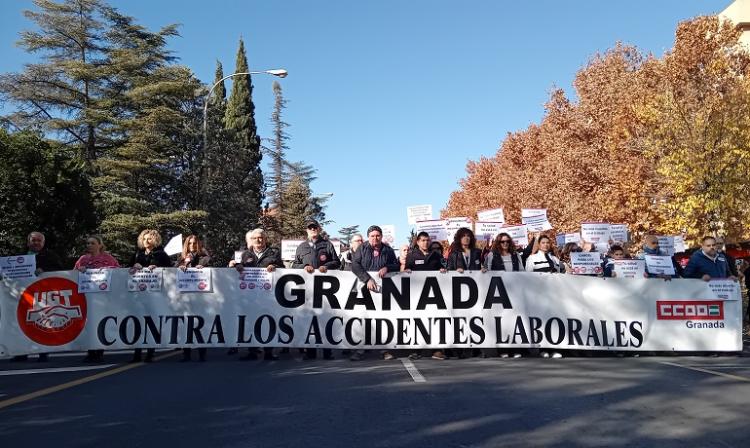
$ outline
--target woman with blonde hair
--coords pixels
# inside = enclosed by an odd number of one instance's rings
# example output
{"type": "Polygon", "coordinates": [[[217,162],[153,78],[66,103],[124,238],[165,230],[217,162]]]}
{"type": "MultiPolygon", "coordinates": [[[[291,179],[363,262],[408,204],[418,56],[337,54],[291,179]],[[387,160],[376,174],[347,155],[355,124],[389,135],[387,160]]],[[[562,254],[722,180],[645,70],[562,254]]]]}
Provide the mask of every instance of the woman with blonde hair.
{"type": "MultiPolygon", "coordinates": [[[[162,238],[156,230],[150,229],[146,229],[139,234],[137,242],[138,250],[132,255],[130,263],[132,273],[145,268],[151,270],[159,267],[163,268],[172,267],[171,260],[161,246],[162,238]]],[[[142,349],[135,349],[133,358],[130,362],[141,362],[142,349]]],[[[155,351],[153,348],[148,348],[144,362],[152,362],[155,351]]]]}

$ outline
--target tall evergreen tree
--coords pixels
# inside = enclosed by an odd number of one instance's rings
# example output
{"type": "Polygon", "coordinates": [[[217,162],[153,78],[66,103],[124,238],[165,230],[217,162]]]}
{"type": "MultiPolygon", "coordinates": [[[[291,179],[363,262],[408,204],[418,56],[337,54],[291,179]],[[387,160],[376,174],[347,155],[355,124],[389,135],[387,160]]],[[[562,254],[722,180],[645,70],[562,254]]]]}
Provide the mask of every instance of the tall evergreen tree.
{"type": "Polygon", "coordinates": [[[300,175],[294,175],[287,184],[282,196],[282,200],[285,205],[280,214],[280,228],[282,235],[287,238],[305,237],[305,232],[304,224],[306,220],[313,218],[312,204],[310,200],[311,195],[309,187],[307,183],[300,175]]]}
{"type": "Polygon", "coordinates": [[[0,90],[7,99],[19,107],[5,119],[22,129],[39,129],[53,136],[59,137],[61,142],[76,147],[80,153],[81,159],[90,164],[104,150],[113,146],[111,127],[114,112],[111,100],[112,91],[108,74],[124,69],[121,65],[115,68],[107,55],[112,46],[105,33],[111,25],[110,14],[113,10],[100,0],[68,0],[58,3],[48,0],[33,0],[37,10],[24,12],[25,16],[34,22],[38,29],[22,31],[18,45],[27,52],[39,54],[39,62],[25,64],[23,72],[3,74],[0,78],[0,90]]]}
{"type": "MultiPolygon", "coordinates": [[[[233,164],[224,168],[233,172],[231,177],[237,180],[236,187],[242,191],[242,196],[238,195],[236,207],[243,210],[242,222],[232,223],[240,227],[259,222],[261,203],[264,191],[263,178],[260,165],[262,157],[255,119],[255,108],[252,98],[252,88],[251,75],[237,75],[232,78],[232,88],[227,104],[225,116],[225,128],[235,131],[240,147],[233,155],[233,164]]],[[[236,61],[235,73],[248,73],[249,69],[243,40],[240,38],[236,61]]]]}
{"type": "Polygon", "coordinates": [[[338,232],[341,237],[342,243],[348,246],[350,245],[351,238],[357,233],[359,232],[359,225],[350,226],[341,228],[338,232]]]}
{"type": "Polygon", "coordinates": [[[284,187],[284,171],[288,162],[286,161],[285,154],[288,147],[287,142],[289,137],[285,129],[290,125],[283,121],[282,115],[288,101],[284,99],[281,84],[274,80],[273,85],[273,91],[275,100],[271,120],[274,132],[271,151],[272,159],[271,165],[273,174],[269,195],[272,202],[279,213],[283,207],[281,197],[284,187]]]}

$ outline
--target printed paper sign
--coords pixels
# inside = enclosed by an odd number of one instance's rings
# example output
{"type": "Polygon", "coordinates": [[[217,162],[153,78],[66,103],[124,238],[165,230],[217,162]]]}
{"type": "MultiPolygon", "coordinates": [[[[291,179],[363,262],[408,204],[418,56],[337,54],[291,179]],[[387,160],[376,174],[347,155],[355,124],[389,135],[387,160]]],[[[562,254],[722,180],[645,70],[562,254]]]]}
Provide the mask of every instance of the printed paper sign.
{"type": "Polygon", "coordinates": [[[305,242],[305,240],[282,240],[281,245],[282,256],[282,260],[287,261],[291,261],[295,259],[296,252],[297,248],[300,244],[305,242]]]}
{"type": "Polygon", "coordinates": [[[273,283],[273,272],[269,272],[264,268],[244,268],[239,278],[239,289],[244,291],[261,290],[270,291],[273,283]]]}
{"type": "Polygon", "coordinates": [[[645,270],[645,260],[612,260],[614,263],[614,267],[613,271],[617,278],[644,278],[645,270]]]}
{"type": "Polygon", "coordinates": [[[338,239],[330,239],[330,241],[334,247],[334,251],[335,250],[337,255],[340,255],[341,253],[341,241],[338,239]]]}
{"type": "Polygon", "coordinates": [[[424,221],[417,221],[416,226],[416,232],[418,233],[423,231],[428,233],[432,241],[447,241],[448,237],[445,220],[426,220],[424,221]]]}
{"type": "Polygon", "coordinates": [[[163,271],[161,268],[157,268],[152,271],[148,269],[142,269],[133,273],[128,275],[128,291],[133,292],[157,292],[162,290],[163,276],[163,271]]]}
{"type": "Polygon", "coordinates": [[[532,217],[537,216],[543,216],[547,217],[547,209],[544,209],[536,208],[534,209],[523,209],[521,210],[521,214],[522,218],[532,217]]]}
{"type": "Polygon", "coordinates": [[[432,219],[432,205],[418,205],[416,206],[411,206],[407,207],[407,214],[408,224],[412,225],[416,225],[417,221],[424,221],[432,219]]]}
{"type": "Polygon", "coordinates": [[[479,221],[475,223],[475,235],[477,240],[493,240],[499,233],[503,232],[503,222],[487,222],[479,221]]]}
{"type": "Polygon", "coordinates": [[[455,234],[460,228],[465,228],[472,229],[472,222],[470,218],[464,217],[458,217],[454,218],[450,218],[446,219],[447,241],[452,242],[455,234]]]}
{"type": "Polygon", "coordinates": [[[666,255],[672,256],[676,253],[674,245],[674,238],[671,236],[658,236],[658,242],[659,248],[662,253],[666,255]]]}
{"type": "Polygon", "coordinates": [[[712,291],[720,298],[724,300],[741,300],[741,291],[739,282],[732,280],[710,280],[708,283],[712,291]]]}
{"type": "Polygon", "coordinates": [[[177,283],[178,291],[183,292],[212,292],[212,269],[208,268],[201,269],[193,268],[187,268],[184,272],[181,270],[177,270],[177,283]]]}
{"type": "Polygon", "coordinates": [[[234,253],[233,260],[237,263],[241,263],[242,261],[242,257],[243,251],[234,251],[234,253]]]}
{"type": "Polygon", "coordinates": [[[610,224],[609,228],[610,232],[609,239],[615,242],[624,243],[629,241],[628,228],[626,224],[610,224]]]}
{"type": "Polygon", "coordinates": [[[645,259],[646,265],[650,274],[661,275],[675,275],[675,272],[671,257],[667,256],[645,255],[645,259]]]}
{"type": "Polygon", "coordinates": [[[596,252],[570,252],[571,260],[571,266],[573,270],[573,274],[584,275],[598,274],[602,273],[602,262],[600,253],[596,252]]]}
{"type": "Polygon", "coordinates": [[[79,272],[78,279],[78,291],[81,293],[86,293],[109,292],[111,289],[111,277],[112,273],[111,269],[103,268],[97,269],[88,269],[83,272],[79,272]]]}
{"type": "Polygon", "coordinates": [[[580,233],[568,233],[564,234],[564,242],[565,244],[570,243],[575,243],[580,244],[581,242],[581,237],[580,233]]]}
{"type": "MultiPolygon", "coordinates": [[[[388,245],[392,248],[395,248],[396,244],[396,236],[395,225],[380,225],[382,230],[383,236],[382,242],[388,245]]],[[[367,238],[367,235],[364,236],[367,238]]]]}
{"type": "Polygon", "coordinates": [[[3,277],[11,280],[16,279],[35,278],[36,264],[36,256],[32,254],[30,255],[21,255],[5,257],[0,257],[0,271],[3,277]]]}
{"type": "Polygon", "coordinates": [[[533,232],[540,232],[552,229],[552,227],[548,220],[546,215],[538,215],[536,216],[522,217],[522,223],[527,226],[528,231],[533,232]]]}
{"type": "Polygon", "coordinates": [[[608,242],[610,238],[610,224],[606,223],[581,223],[581,239],[587,242],[595,243],[604,242],[608,242]]]}
{"type": "Polygon", "coordinates": [[[681,235],[679,236],[673,236],[672,239],[672,243],[675,253],[680,253],[685,252],[686,249],[684,241],[684,239],[681,235]]]}
{"type": "Polygon", "coordinates": [[[483,222],[499,222],[504,223],[505,221],[504,213],[502,208],[486,210],[478,212],[478,221],[483,222]]]}
{"type": "Polygon", "coordinates": [[[526,225],[520,225],[518,226],[507,226],[502,228],[502,231],[508,233],[511,237],[516,245],[522,246],[526,246],[529,244],[528,235],[528,231],[526,225]]]}

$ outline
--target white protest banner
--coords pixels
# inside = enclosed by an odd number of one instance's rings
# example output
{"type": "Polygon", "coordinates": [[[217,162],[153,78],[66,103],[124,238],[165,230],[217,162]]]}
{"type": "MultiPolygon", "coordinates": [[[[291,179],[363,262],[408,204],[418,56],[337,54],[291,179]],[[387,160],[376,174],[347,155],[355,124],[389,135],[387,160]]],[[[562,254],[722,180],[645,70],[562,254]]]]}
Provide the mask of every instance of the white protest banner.
{"type": "Polygon", "coordinates": [[[408,224],[412,225],[416,225],[417,221],[424,221],[432,219],[432,205],[418,205],[416,206],[411,206],[407,207],[407,214],[408,224]]]}
{"type": "Polygon", "coordinates": [[[549,222],[546,215],[538,215],[534,216],[522,217],[522,223],[527,226],[528,231],[533,232],[540,232],[552,229],[553,228],[549,222]]]}
{"type": "MultiPolygon", "coordinates": [[[[382,242],[388,245],[392,248],[396,249],[396,234],[395,225],[380,225],[382,231],[383,237],[382,242]]],[[[367,235],[364,236],[367,238],[367,235]]]]}
{"type": "Polygon", "coordinates": [[[163,268],[157,268],[152,271],[146,268],[145,268],[128,275],[128,292],[158,292],[162,290],[163,276],[163,268]]]}
{"type": "Polygon", "coordinates": [[[629,241],[628,225],[624,224],[610,224],[609,229],[610,233],[609,238],[612,242],[624,243],[629,241]]]}
{"type": "Polygon", "coordinates": [[[183,241],[182,234],[179,234],[170,239],[170,240],[164,248],[165,253],[170,256],[178,254],[182,252],[183,245],[183,241]]]}
{"type": "Polygon", "coordinates": [[[506,226],[501,229],[510,235],[516,245],[522,246],[526,246],[529,244],[528,235],[528,231],[526,225],[520,225],[516,226],[506,226]]]}
{"type": "Polygon", "coordinates": [[[82,272],[79,272],[78,279],[78,292],[85,293],[108,292],[111,290],[111,276],[112,270],[108,268],[101,268],[97,269],[88,269],[82,272]]]}
{"type": "Polygon", "coordinates": [[[543,216],[547,217],[547,209],[536,208],[532,208],[530,209],[522,209],[521,211],[521,215],[522,219],[525,218],[539,216],[543,216]]]}
{"type": "Polygon", "coordinates": [[[644,278],[645,270],[645,260],[631,259],[623,259],[621,260],[611,260],[614,264],[613,272],[617,278],[625,278],[636,279],[644,278]]]}
{"type": "Polygon", "coordinates": [[[44,274],[38,279],[20,279],[12,285],[0,283],[0,358],[33,353],[106,349],[269,346],[273,347],[359,349],[494,348],[515,349],[527,348],[620,351],[742,351],[742,300],[727,300],[718,296],[707,282],[690,279],[606,279],[569,275],[544,275],[522,272],[460,273],[414,272],[381,278],[381,293],[355,287],[357,280],[352,272],[337,271],[309,274],[302,270],[278,269],[269,287],[241,290],[236,269],[220,268],[213,270],[213,292],[178,292],[175,269],[166,269],[163,291],[129,294],[123,287],[129,275],[125,269],[112,270],[112,290],[108,295],[79,293],[76,270],[44,274]]]}
{"type": "Polygon", "coordinates": [[[296,252],[297,248],[300,244],[305,242],[305,240],[282,240],[281,244],[282,260],[287,261],[291,261],[295,259],[296,252]]]}
{"type": "Polygon", "coordinates": [[[441,219],[432,220],[417,221],[416,226],[416,232],[418,233],[423,231],[428,233],[432,241],[447,241],[448,237],[446,225],[446,221],[441,219]]]}
{"type": "Polygon", "coordinates": [[[593,222],[581,223],[581,239],[587,242],[593,243],[606,242],[610,239],[610,223],[593,222]]]}
{"type": "Polygon", "coordinates": [[[646,265],[650,274],[663,275],[668,275],[670,276],[675,275],[674,265],[670,256],[645,255],[645,259],[646,265]]]}
{"type": "Polygon", "coordinates": [[[177,270],[177,289],[181,292],[208,292],[212,291],[212,268],[206,268],[200,269],[194,268],[187,268],[185,271],[177,270]]]}
{"type": "Polygon", "coordinates": [[[3,277],[11,280],[27,278],[34,278],[36,269],[36,259],[35,255],[32,254],[28,255],[20,255],[4,257],[0,257],[0,271],[3,277]]]}
{"type": "Polygon", "coordinates": [[[683,236],[679,235],[677,236],[673,236],[672,239],[672,245],[674,249],[675,253],[681,253],[686,251],[686,249],[683,236]]]}
{"type": "Polygon", "coordinates": [[[502,208],[493,209],[481,211],[477,213],[478,217],[478,221],[483,222],[499,222],[504,223],[505,221],[504,212],[502,208]]]}
{"type": "Polygon", "coordinates": [[[455,234],[460,228],[465,228],[472,229],[473,227],[472,220],[467,217],[456,217],[452,218],[447,218],[446,221],[447,241],[452,242],[455,234]]]}
{"type": "Polygon", "coordinates": [[[573,274],[582,275],[597,275],[602,273],[602,265],[601,254],[597,252],[570,252],[571,262],[571,266],[573,270],[573,274]]]}
{"type": "Polygon", "coordinates": [[[475,236],[478,241],[485,240],[493,240],[499,233],[503,232],[503,222],[489,222],[477,221],[475,224],[475,236]]]}
{"type": "Polygon", "coordinates": [[[564,236],[564,244],[571,243],[575,243],[580,244],[581,242],[581,238],[580,233],[566,233],[564,236]]]}
{"type": "Polygon", "coordinates": [[[674,255],[676,253],[674,243],[674,238],[671,236],[657,236],[660,251],[664,254],[670,256],[674,255]]]}
{"type": "Polygon", "coordinates": [[[239,289],[243,291],[247,290],[251,291],[257,289],[261,289],[270,290],[273,283],[273,272],[269,272],[264,268],[244,268],[239,278],[239,289]]]}

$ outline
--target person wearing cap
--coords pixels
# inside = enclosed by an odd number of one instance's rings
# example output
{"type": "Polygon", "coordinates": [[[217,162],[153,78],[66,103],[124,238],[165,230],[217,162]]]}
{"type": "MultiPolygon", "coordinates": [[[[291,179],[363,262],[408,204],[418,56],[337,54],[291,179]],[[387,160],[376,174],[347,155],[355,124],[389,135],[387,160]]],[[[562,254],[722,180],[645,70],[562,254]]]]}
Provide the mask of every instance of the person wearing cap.
{"type": "MultiPolygon", "coordinates": [[[[307,240],[299,245],[296,250],[295,257],[291,267],[295,269],[302,269],[311,274],[316,270],[323,273],[330,269],[339,269],[340,265],[340,260],[332,243],[326,238],[321,235],[321,228],[319,223],[313,219],[305,221],[307,236],[307,240]]],[[[309,348],[305,350],[304,359],[310,360],[316,358],[317,349],[313,348],[309,348]]],[[[333,359],[332,353],[331,349],[323,349],[323,355],[324,359],[333,359]]]]}
{"type": "MultiPolygon", "coordinates": [[[[357,276],[359,280],[366,284],[369,291],[378,291],[378,285],[369,272],[377,272],[378,277],[382,278],[389,272],[399,272],[401,266],[398,258],[392,248],[382,242],[382,230],[378,225],[373,225],[368,228],[367,233],[368,241],[363,243],[355,253],[352,262],[352,272],[357,276]]],[[[364,353],[364,350],[357,350],[349,359],[356,361],[361,360],[364,353]]],[[[396,358],[390,351],[383,352],[383,358],[387,360],[396,358]]]]}

